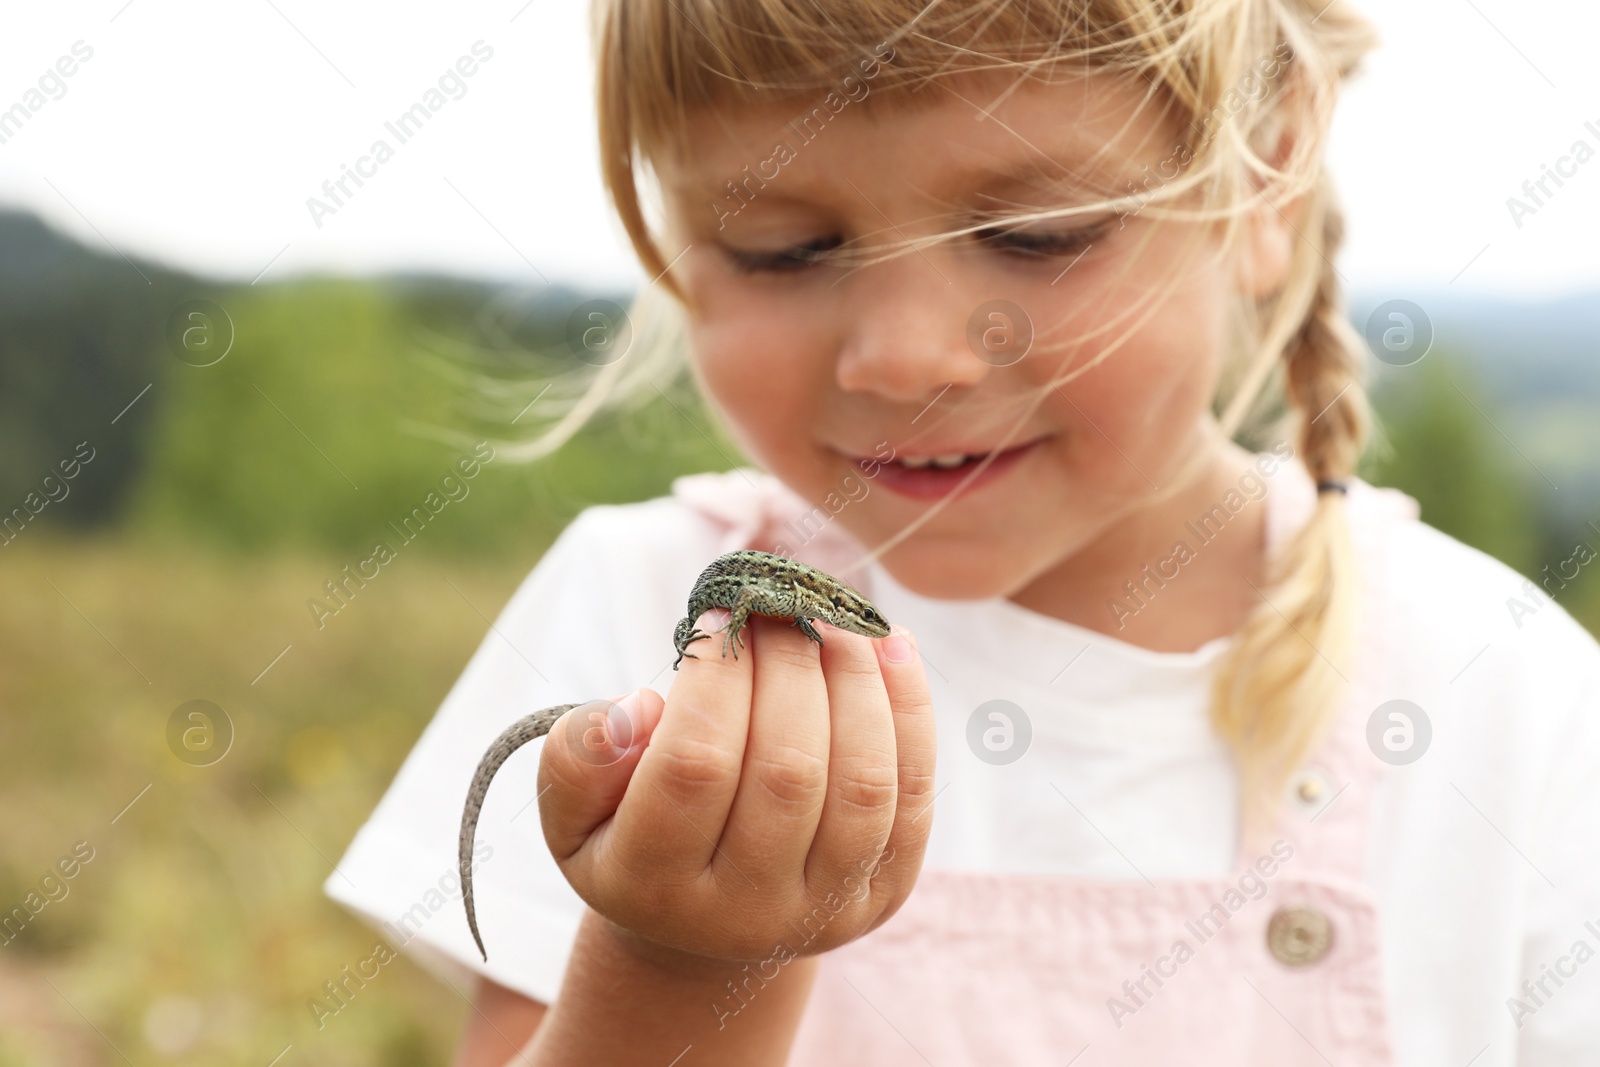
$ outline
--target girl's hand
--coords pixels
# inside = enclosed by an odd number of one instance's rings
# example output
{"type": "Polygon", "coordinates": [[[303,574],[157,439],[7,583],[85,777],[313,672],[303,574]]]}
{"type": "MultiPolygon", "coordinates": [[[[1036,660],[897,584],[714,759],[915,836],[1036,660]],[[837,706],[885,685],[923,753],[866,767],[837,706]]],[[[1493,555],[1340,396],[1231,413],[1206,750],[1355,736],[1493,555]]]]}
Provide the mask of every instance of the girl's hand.
{"type": "MultiPolygon", "coordinates": [[[[574,709],[555,724],[543,749],[539,774],[541,815],[546,841],[569,882],[592,909],[626,932],[622,940],[656,961],[682,961],[679,952],[702,958],[750,960],[820,953],[858,938],[889,917],[909,894],[921,864],[931,823],[935,754],[934,724],[925,674],[908,633],[875,640],[819,624],[827,644],[820,649],[786,621],[752,615],[739,659],[720,656],[721,635],[697,643],[666,700],[646,688],[620,700],[629,724],[607,727],[603,702],[574,709]]],[[[728,613],[713,609],[696,621],[701,631],[715,631],[728,613]]]]}

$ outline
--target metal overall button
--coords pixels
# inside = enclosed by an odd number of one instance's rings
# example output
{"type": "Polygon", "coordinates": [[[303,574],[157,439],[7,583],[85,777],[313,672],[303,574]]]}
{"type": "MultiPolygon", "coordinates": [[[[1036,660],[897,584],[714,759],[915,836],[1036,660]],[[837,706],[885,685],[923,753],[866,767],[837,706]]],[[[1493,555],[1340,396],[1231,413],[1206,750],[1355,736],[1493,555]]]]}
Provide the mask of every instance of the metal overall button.
{"type": "Polygon", "coordinates": [[[1288,795],[1292,805],[1304,815],[1313,819],[1331,804],[1337,792],[1327,771],[1317,766],[1306,766],[1291,780],[1288,795]]]}
{"type": "Polygon", "coordinates": [[[1268,948],[1276,959],[1288,966],[1305,966],[1315,963],[1325,955],[1332,942],[1333,930],[1328,918],[1322,911],[1305,907],[1284,907],[1275,912],[1268,923],[1266,937],[1268,948]]]}

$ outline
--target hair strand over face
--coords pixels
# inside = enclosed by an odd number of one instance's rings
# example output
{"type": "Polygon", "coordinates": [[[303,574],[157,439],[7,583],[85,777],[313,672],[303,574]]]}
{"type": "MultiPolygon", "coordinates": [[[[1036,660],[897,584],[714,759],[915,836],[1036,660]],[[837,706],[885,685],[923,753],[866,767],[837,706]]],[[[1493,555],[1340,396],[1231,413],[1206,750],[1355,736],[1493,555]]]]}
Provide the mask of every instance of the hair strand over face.
{"type": "MultiPolygon", "coordinates": [[[[1366,351],[1346,320],[1334,259],[1343,224],[1321,157],[1337,89],[1375,42],[1372,28],[1342,0],[1000,0],[595,0],[596,95],[602,176],[646,273],[660,280],[637,297],[633,372],[599,375],[574,397],[566,416],[528,454],[544,454],[575,432],[589,412],[677,372],[682,363],[683,294],[668,269],[675,250],[658,248],[641,190],[650,186],[652,162],[686,151],[686,131],[697,114],[786,101],[808,106],[876,55],[871,107],[913,108],[942,96],[928,90],[961,75],[985,73],[1042,80],[1086,70],[1111,73],[1141,88],[1147,101],[1181,131],[1182,174],[1106,192],[1102,206],[1164,218],[1216,219],[1235,237],[1251,212],[1278,211],[1299,233],[1286,282],[1275,292],[1238,309],[1240,335],[1217,407],[1223,436],[1295,436],[1299,458],[1316,481],[1351,478],[1367,437],[1369,416],[1361,379],[1366,351]],[[1275,427],[1261,424],[1274,409],[1284,410],[1275,427]]],[[[1358,580],[1341,493],[1322,493],[1312,519],[1271,563],[1270,582],[1214,680],[1211,720],[1238,758],[1247,829],[1262,829],[1290,774],[1316,744],[1336,713],[1354,624],[1358,580]]]]}

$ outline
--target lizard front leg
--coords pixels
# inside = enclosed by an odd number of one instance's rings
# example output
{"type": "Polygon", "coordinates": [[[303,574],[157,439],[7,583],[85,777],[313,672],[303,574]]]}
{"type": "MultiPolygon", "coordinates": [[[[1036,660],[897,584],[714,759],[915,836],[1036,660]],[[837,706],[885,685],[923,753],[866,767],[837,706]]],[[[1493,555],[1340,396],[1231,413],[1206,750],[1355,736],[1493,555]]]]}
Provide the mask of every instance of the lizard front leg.
{"type": "Polygon", "coordinates": [[[819,648],[824,647],[824,642],[820,634],[812,624],[813,619],[807,618],[804,610],[805,602],[802,590],[798,583],[791,584],[793,617],[791,624],[800,629],[805,636],[816,643],[819,648]]]}
{"type": "Polygon", "coordinates": [[[804,635],[816,643],[819,647],[823,647],[824,642],[820,634],[812,624],[812,621],[797,615],[793,620],[793,625],[799,628],[804,635]]]}

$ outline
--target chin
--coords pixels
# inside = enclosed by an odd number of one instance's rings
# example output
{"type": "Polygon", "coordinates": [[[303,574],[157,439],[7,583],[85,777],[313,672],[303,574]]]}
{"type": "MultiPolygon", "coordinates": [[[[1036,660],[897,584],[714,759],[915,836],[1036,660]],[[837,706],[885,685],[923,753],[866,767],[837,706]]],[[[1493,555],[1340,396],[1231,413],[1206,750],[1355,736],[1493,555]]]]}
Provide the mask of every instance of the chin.
{"type": "Polygon", "coordinates": [[[931,599],[980,600],[1009,595],[1026,584],[1026,575],[1013,564],[1009,564],[997,553],[955,548],[902,544],[887,554],[880,562],[897,583],[914,593],[931,599]]]}

